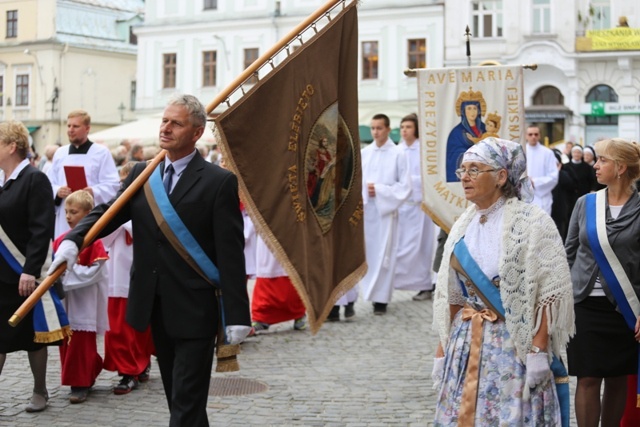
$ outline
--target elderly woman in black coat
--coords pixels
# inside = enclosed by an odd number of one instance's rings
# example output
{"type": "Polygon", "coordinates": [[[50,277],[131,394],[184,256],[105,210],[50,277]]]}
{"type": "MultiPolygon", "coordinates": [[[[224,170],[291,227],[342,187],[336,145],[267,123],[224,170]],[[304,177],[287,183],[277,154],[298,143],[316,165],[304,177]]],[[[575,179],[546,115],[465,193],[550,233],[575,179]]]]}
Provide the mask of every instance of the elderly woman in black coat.
{"type": "Polygon", "coordinates": [[[52,187],[46,175],[30,164],[27,155],[29,151],[28,131],[22,123],[14,121],[0,122],[0,238],[5,249],[0,255],[0,374],[4,365],[7,353],[19,351],[27,351],[34,382],[33,394],[26,408],[26,412],[36,412],[44,410],[47,404],[48,396],[46,382],[47,348],[42,344],[35,343],[32,313],[28,314],[15,328],[8,325],[7,321],[15,311],[34,290],[47,256],[54,229],[54,203],[52,187]]]}

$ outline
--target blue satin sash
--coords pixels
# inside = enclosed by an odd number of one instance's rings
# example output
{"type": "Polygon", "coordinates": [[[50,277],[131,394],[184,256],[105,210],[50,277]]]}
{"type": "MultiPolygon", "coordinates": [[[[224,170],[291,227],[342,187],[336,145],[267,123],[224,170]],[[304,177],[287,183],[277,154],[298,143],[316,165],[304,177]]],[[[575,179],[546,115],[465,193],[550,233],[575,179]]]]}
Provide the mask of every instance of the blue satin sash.
{"type": "MultiPolygon", "coordinates": [[[[613,296],[620,311],[629,328],[634,332],[637,319],[640,314],[640,305],[636,294],[618,259],[610,246],[606,229],[606,190],[602,189],[596,193],[586,195],[586,221],[587,235],[592,252],[608,288],[613,296]]],[[[640,408],[640,375],[638,375],[636,405],[640,408]]],[[[640,343],[637,348],[639,353],[638,368],[640,374],[640,343]]]]}
{"type": "MultiPolygon", "coordinates": [[[[481,269],[470,254],[466,245],[464,239],[460,239],[454,247],[454,254],[478,291],[484,296],[483,301],[487,302],[491,309],[504,320],[505,310],[502,303],[499,290],[481,269]]],[[[466,297],[466,290],[463,285],[463,291],[466,297]]]]}
{"type": "Polygon", "coordinates": [[[4,243],[0,238],[0,255],[6,261],[13,271],[20,275],[22,274],[22,267],[16,258],[11,253],[8,247],[4,243]]]}
{"type": "Polygon", "coordinates": [[[160,174],[160,168],[156,167],[149,180],[150,186],[157,205],[161,212],[166,222],[178,240],[200,268],[209,280],[217,287],[220,281],[218,269],[210,259],[187,228],[173,207],[165,190],[163,184],[160,174]]]}
{"type": "MultiPolygon", "coordinates": [[[[505,310],[502,303],[499,290],[480,268],[469,252],[463,237],[455,244],[453,252],[468,277],[473,283],[477,292],[483,295],[481,299],[489,304],[490,308],[494,309],[503,320],[505,315],[505,310]]],[[[550,368],[554,376],[559,403],[561,411],[561,417],[562,427],[569,427],[570,423],[570,394],[568,373],[561,359],[554,354],[550,368]]],[[[464,284],[460,284],[466,297],[467,293],[464,284]]]]}
{"type": "MultiPolygon", "coordinates": [[[[37,301],[33,309],[34,342],[41,343],[52,343],[71,336],[71,331],[68,318],[61,301],[54,288],[52,287],[37,301]]],[[[8,264],[13,271],[20,276],[23,272],[23,267],[3,241],[0,238],[0,255],[8,264]]]]}
{"type": "MultiPolygon", "coordinates": [[[[219,291],[220,276],[217,268],[187,228],[173,207],[165,190],[160,173],[160,167],[158,166],[151,175],[148,181],[149,189],[152,191],[150,195],[158,208],[169,229],[167,230],[161,226],[163,232],[170,232],[173,236],[166,236],[172,245],[177,244],[180,246],[175,250],[182,254],[186,252],[191,259],[195,262],[196,270],[199,274],[204,275],[215,288],[219,291]]],[[[224,306],[224,302],[221,293],[217,291],[220,308],[220,315],[223,333],[227,342],[226,333],[226,323],[224,306]]]]}
{"type": "Polygon", "coordinates": [[[586,226],[588,239],[596,262],[629,328],[634,330],[637,319],[640,314],[640,308],[638,304],[638,299],[625,273],[615,255],[609,245],[606,231],[604,198],[606,197],[603,189],[596,193],[586,195],[586,226]],[[598,200],[601,206],[596,205],[598,200]]]}

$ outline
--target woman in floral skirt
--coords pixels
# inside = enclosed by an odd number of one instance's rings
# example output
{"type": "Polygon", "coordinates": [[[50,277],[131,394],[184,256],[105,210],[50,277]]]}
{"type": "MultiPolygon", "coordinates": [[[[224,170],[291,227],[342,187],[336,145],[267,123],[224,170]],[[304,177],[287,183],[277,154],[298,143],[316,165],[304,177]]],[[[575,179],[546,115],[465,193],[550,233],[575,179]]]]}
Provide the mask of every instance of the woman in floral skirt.
{"type": "Polygon", "coordinates": [[[437,282],[434,306],[434,323],[440,338],[432,375],[437,393],[435,426],[470,426],[477,425],[560,426],[561,411],[550,365],[553,353],[558,354],[574,331],[573,302],[570,276],[562,241],[552,219],[538,207],[528,203],[532,198],[532,184],[526,173],[526,160],[521,144],[490,137],[481,141],[466,152],[456,175],[460,178],[466,199],[473,203],[454,224],[448,237],[437,282]]]}

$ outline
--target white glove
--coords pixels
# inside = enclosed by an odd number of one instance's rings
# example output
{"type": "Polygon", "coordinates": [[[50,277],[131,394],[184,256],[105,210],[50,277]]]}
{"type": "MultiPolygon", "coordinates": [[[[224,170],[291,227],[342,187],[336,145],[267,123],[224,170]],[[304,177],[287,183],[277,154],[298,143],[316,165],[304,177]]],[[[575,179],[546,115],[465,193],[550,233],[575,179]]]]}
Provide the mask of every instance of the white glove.
{"type": "Polygon", "coordinates": [[[70,240],[63,240],[55,253],[52,263],[47,272],[48,277],[64,262],[68,263],[66,265],[67,270],[71,270],[77,259],[79,251],[78,248],[74,242],[70,240]]]}
{"type": "Polygon", "coordinates": [[[246,337],[247,337],[251,330],[251,326],[239,325],[228,325],[225,330],[227,339],[229,344],[233,345],[242,343],[246,337]]]}
{"type": "Polygon", "coordinates": [[[526,359],[526,384],[528,388],[534,388],[548,379],[550,375],[550,365],[548,360],[548,356],[546,352],[541,352],[537,353],[528,353],[526,359]]]}
{"type": "Polygon", "coordinates": [[[431,375],[431,378],[433,382],[433,389],[436,390],[439,388],[443,380],[444,372],[444,367],[445,357],[436,358],[434,360],[433,367],[431,375]]]}

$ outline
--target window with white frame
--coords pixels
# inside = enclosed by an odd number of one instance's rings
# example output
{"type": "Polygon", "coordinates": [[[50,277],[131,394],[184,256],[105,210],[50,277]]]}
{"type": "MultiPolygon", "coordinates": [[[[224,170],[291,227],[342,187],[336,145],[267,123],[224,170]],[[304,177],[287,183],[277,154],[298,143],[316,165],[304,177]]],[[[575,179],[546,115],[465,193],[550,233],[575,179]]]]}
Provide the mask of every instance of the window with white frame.
{"type": "Polygon", "coordinates": [[[136,109],[136,105],[137,87],[137,82],[138,81],[134,80],[130,82],[130,110],[133,111],[136,109]]]}
{"type": "Polygon", "coordinates": [[[547,34],[551,32],[551,0],[533,0],[533,33],[539,33],[537,34],[547,33],[547,34]]]}
{"type": "Polygon", "coordinates": [[[407,54],[408,68],[411,69],[422,68],[426,68],[426,38],[420,38],[418,39],[409,39],[407,43],[407,54]]]}
{"type": "Polygon", "coordinates": [[[592,19],[592,29],[596,30],[603,29],[607,29],[611,28],[611,8],[609,0],[592,0],[590,7],[594,10],[589,12],[593,12],[592,19]]]}
{"type": "MultiPolygon", "coordinates": [[[[244,51],[244,60],[243,64],[245,69],[251,65],[258,59],[259,53],[259,48],[245,48],[244,51]]],[[[254,84],[258,82],[258,74],[256,71],[253,75],[246,80],[246,84],[254,84]]]]}
{"type": "Polygon", "coordinates": [[[6,38],[13,38],[17,37],[18,23],[18,10],[8,10],[6,13],[6,38]]]}
{"type": "Polygon", "coordinates": [[[472,3],[472,7],[473,37],[480,38],[503,37],[503,23],[502,0],[474,0],[472,3]]]}
{"type": "Polygon", "coordinates": [[[204,10],[216,10],[218,6],[217,5],[217,0],[204,0],[203,7],[204,10]]]}
{"type": "Polygon", "coordinates": [[[29,106],[29,74],[17,74],[16,77],[15,105],[17,107],[24,107],[29,106]]]}
{"type": "Polygon", "coordinates": [[[378,66],[379,62],[378,49],[378,41],[363,41],[362,44],[362,80],[377,79],[378,77],[378,66]]]}
{"type": "Polygon", "coordinates": [[[202,86],[207,87],[216,86],[217,51],[203,51],[202,54],[202,86]]]}
{"type": "Polygon", "coordinates": [[[163,55],[163,87],[164,89],[176,87],[176,73],[177,63],[176,65],[177,57],[177,53],[168,53],[163,55]]]}

